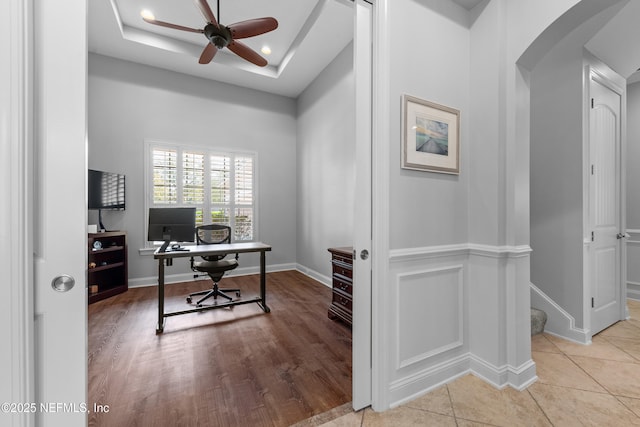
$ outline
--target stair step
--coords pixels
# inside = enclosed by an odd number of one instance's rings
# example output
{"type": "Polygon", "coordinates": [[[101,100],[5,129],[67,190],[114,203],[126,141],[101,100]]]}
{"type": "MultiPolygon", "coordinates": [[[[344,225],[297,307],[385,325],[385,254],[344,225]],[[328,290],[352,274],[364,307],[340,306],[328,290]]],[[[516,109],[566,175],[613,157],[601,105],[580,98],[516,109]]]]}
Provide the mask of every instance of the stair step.
{"type": "Polygon", "coordinates": [[[543,332],[547,320],[547,316],[545,312],[541,310],[531,307],[531,334],[532,336],[543,332]]]}

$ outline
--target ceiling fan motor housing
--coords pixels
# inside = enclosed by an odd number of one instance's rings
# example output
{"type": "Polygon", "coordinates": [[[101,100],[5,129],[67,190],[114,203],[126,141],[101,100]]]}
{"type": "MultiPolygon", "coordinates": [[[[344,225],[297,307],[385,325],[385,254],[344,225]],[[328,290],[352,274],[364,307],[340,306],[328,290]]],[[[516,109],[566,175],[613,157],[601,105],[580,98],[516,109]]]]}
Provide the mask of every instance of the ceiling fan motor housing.
{"type": "Polygon", "coordinates": [[[209,23],[204,27],[204,33],[211,43],[215,45],[219,49],[226,47],[232,40],[231,32],[228,27],[221,25],[219,27],[209,23]]]}

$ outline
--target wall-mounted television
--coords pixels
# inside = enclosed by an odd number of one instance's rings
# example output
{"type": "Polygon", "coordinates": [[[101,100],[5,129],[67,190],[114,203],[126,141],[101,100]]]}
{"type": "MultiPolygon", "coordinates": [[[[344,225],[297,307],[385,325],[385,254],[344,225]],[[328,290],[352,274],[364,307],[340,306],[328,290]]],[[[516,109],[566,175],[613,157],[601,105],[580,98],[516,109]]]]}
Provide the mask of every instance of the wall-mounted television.
{"type": "Polygon", "coordinates": [[[125,175],[109,172],[94,170],[88,170],[88,209],[95,210],[101,209],[112,210],[125,210],[125,175]]]}
{"type": "Polygon", "coordinates": [[[102,210],[125,210],[126,205],[125,202],[125,175],[111,172],[107,172],[89,169],[88,172],[88,210],[98,210],[98,213],[100,230],[106,230],[102,222],[102,210]]]}

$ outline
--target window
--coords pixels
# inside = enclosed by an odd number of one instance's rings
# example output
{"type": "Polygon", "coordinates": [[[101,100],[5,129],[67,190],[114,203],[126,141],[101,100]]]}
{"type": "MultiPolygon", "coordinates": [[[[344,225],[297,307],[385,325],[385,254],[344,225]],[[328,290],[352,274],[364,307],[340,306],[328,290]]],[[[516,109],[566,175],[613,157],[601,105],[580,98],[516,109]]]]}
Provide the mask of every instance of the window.
{"type": "Polygon", "coordinates": [[[256,195],[255,186],[256,154],[250,152],[216,151],[179,145],[172,145],[148,143],[149,155],[147,178],[150,189],[146,207],[196,207],[196,224],[216,223],[228,225],[233,229],[233,241],[251,241],[256,238],[255,221],[255,205],[256,195]]]}

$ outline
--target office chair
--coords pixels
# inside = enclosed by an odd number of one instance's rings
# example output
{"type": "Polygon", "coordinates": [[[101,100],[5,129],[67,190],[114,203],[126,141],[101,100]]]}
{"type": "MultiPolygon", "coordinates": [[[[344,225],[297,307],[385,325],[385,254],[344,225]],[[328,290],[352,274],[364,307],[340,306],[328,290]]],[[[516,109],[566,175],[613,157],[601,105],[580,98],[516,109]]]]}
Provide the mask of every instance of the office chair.
{"type": "MultiPolygon", "coordinates": [[[[234,269],[238,267],[238,255],[236,252],[235,259],[225,260],[226,255],[214,256],[203,256],[201,261],[195,261],[193,257],[191,259],[191,267],[193,271],[207,273],[214,283],[212,289],[191,293],[186,299],[187,303],[191,304],[193,296],[205,295],[197,301],[196,306],[200,307],[205,300],[212,297],[216,300],[220,296],[231,301],[233,298],[225,293],[235,292],[236,296],[240,297],[240,289],[219,289],[218,283],[226,272],[234,269]]],[[[231,227],[218,224],[209,224],[196,227],[196,236],[197,244],[217,244],[230,243],[231,239],[231,227]]]]}

